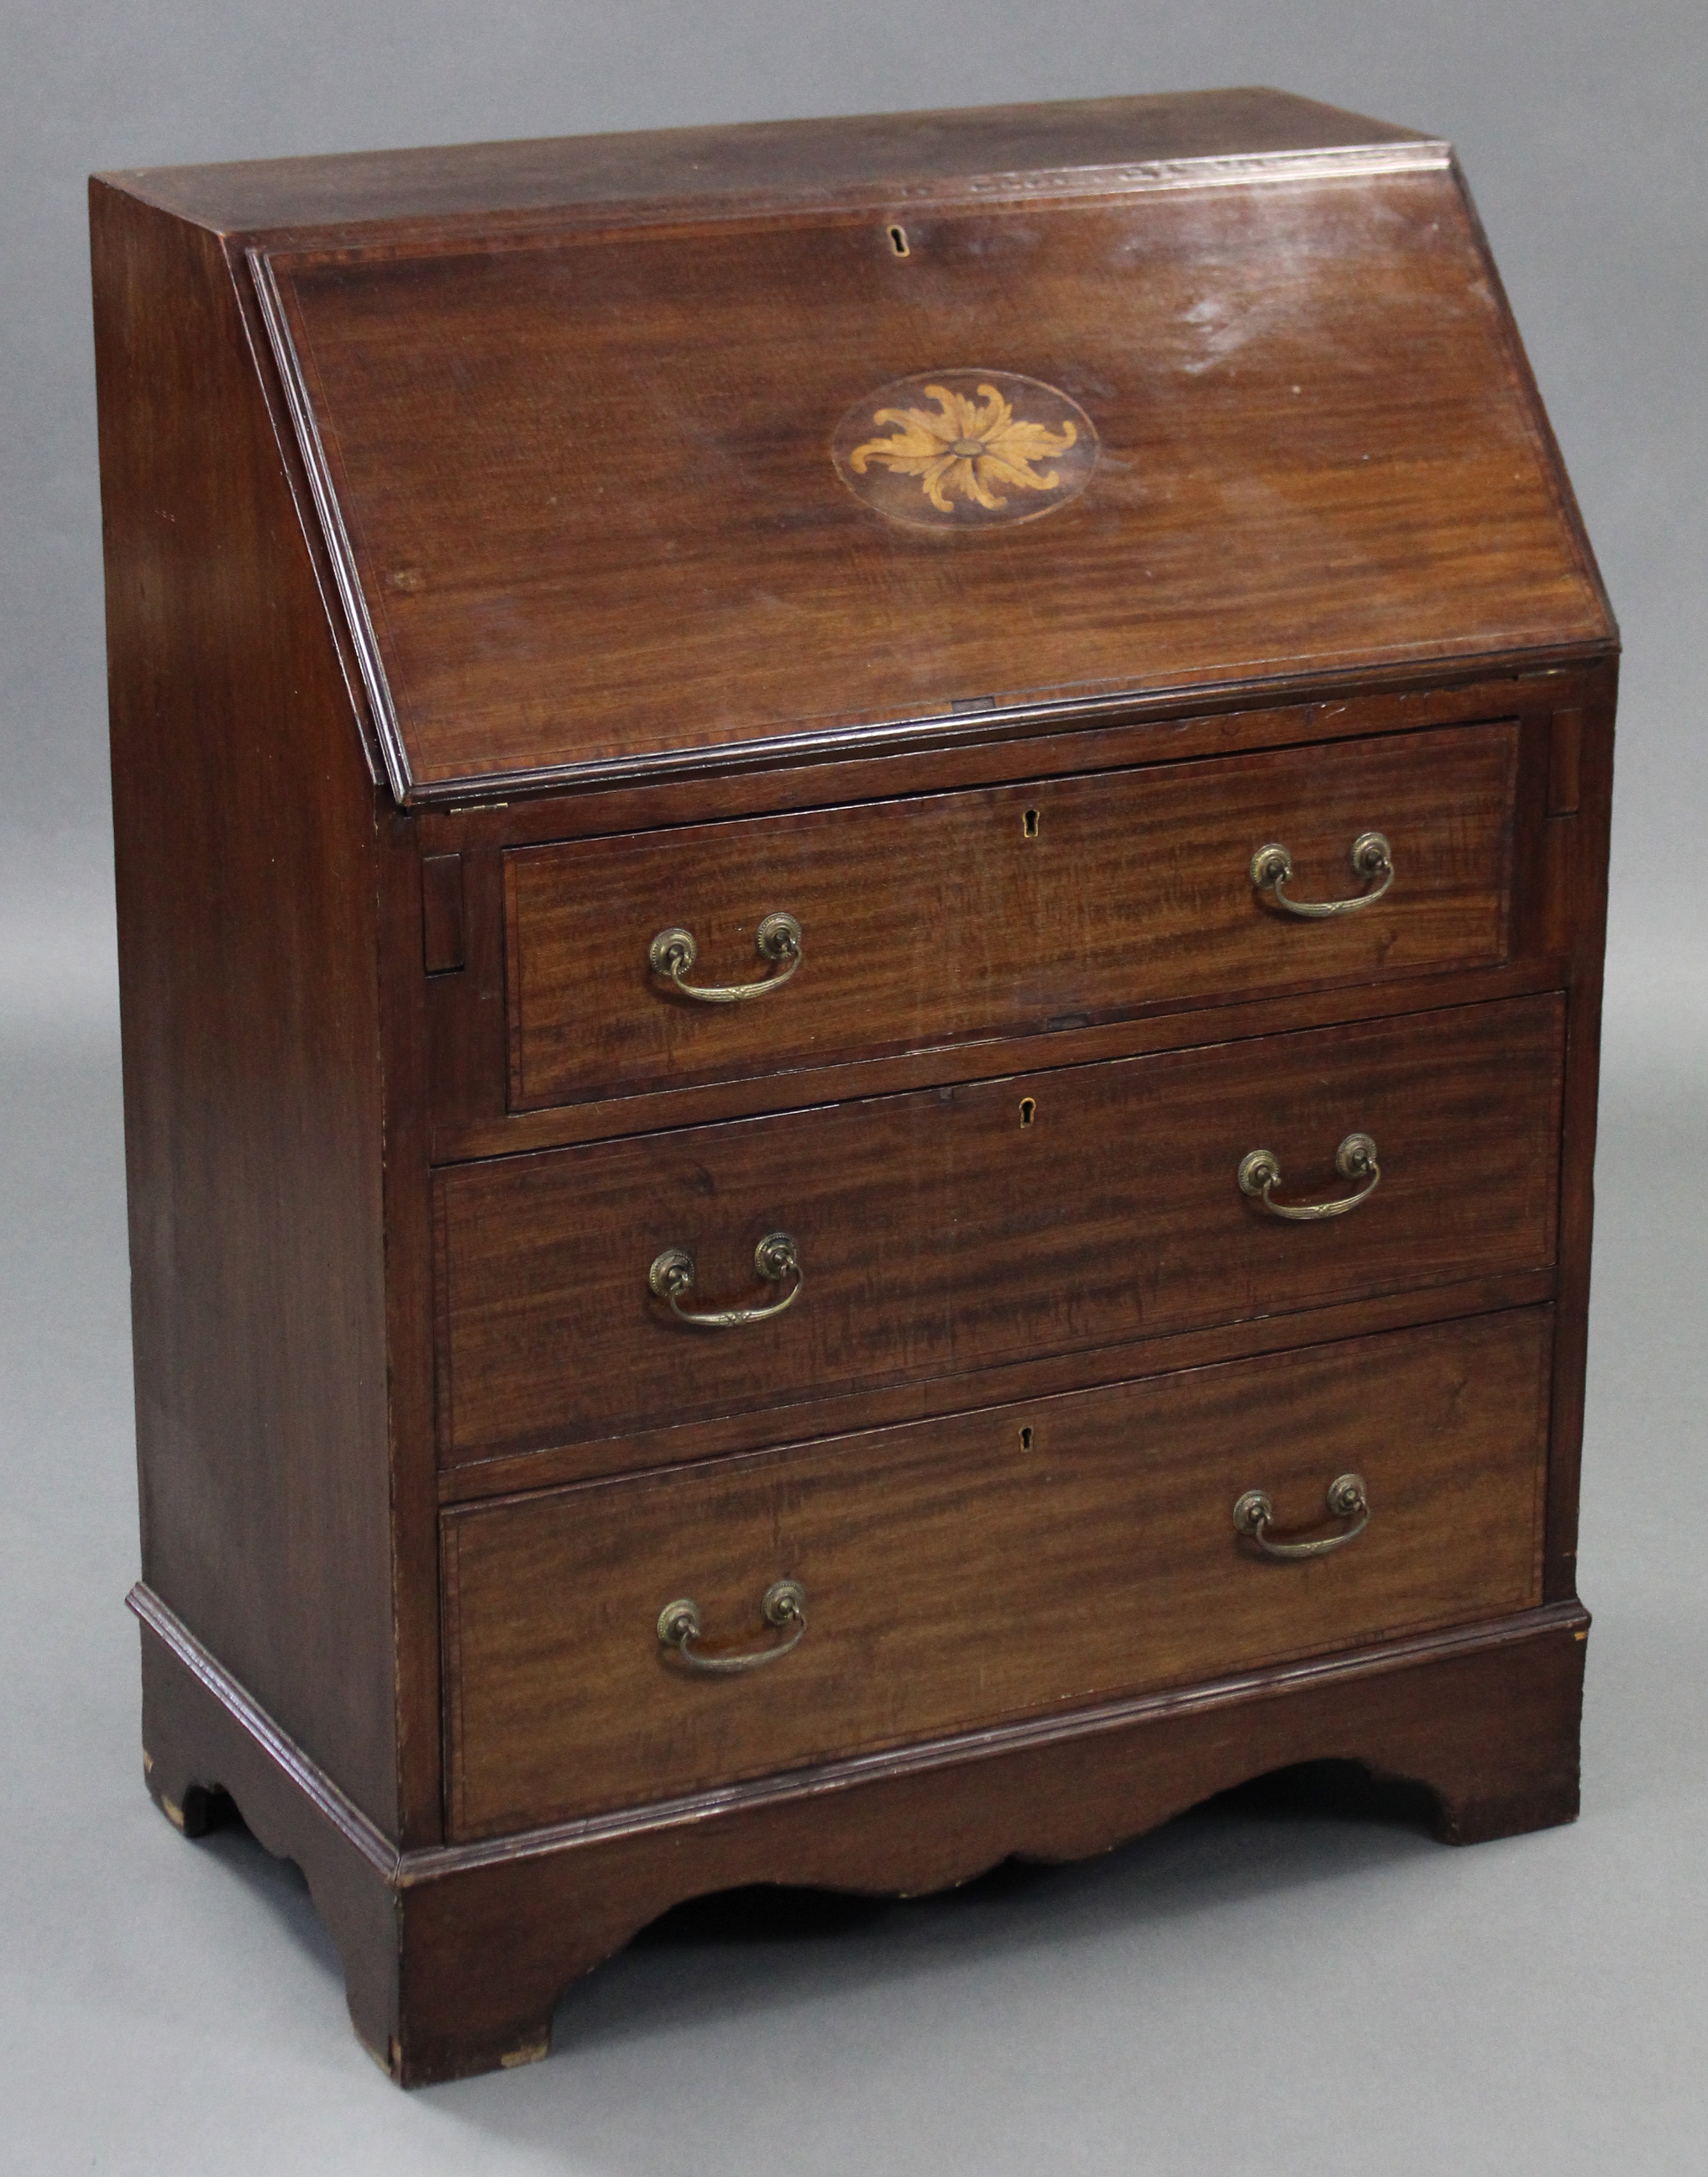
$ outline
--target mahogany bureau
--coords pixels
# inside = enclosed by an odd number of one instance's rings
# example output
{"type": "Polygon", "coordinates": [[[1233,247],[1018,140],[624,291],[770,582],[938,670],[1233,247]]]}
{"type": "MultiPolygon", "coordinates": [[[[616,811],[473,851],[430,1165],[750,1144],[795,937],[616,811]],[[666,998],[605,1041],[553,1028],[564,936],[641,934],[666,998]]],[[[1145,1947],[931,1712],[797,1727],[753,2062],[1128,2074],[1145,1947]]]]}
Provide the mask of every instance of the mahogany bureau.
{"type": "Polygon", "coordinates": [[[1471,205],[1445,144],[1270,91],[1235,92],[108,175],[91,185],[141,1502],[145,1769],[161,1807],[193,1833],[232,1801],[265,1844],[299,1861],[342,1952],[358,2034],[405,2084],[540,2055],[564,1985],[677,1900],[756,1881],[919,1892],[1018,1856],[1094,1853],[1253,1773],[1329,1757],[1421,1781],[1459,1841],[1571,1818],[1586,1625],[1574,1579],[1617,633],[1471,205]]]}

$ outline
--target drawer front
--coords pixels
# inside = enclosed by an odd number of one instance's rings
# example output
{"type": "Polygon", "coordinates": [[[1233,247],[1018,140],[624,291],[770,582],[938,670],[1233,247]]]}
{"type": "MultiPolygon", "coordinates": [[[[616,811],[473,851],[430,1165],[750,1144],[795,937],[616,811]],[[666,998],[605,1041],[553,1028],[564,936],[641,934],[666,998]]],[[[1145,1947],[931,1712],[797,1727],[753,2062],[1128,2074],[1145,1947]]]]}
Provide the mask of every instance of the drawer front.
{"type": "Polygon", "coordinates": [[[1542,1307],[1295,1351],[904,1427],[448,1513],[444,1519],[450,1821],[461,1838],[688,1792],[699,1787],[1525,1607],[1537,1603],[1552,1309],[1542,1307]],[[1345,1532],[1325,1508],[1329,1484],[1351,1470],[1366,1482],[1368,1525],[1330,1554],[1274,1560],[1236,1533],[1231,1508],[1246,1491],[1265,1492],[1280,1534],[1345,1532]],[[703,1673],[659,1640],[660,1612],[683,1597],[697,1606],[707,1652],[728,1657],[782,1645],[760,1610],[767,1589],[787,1580],[805,1590],[799,1644],[753,1671],[703,1673]]]}
{"type": "Polygon", "coordinates": [[[1252,994],[1496,961],[1504,954],[1518,728],[1509,723],[1443,729],[510,852],[506,859],[512,1109],[686,1084],[1105,1019],[1154,1003],[1252,994]],[[1351,866],[1354,841],[1373,829],[1390,840],[1395,876],[1380,901],[1334,918],[1299,919],[1251,882],[1252,856],[1270,842],[1286,846],[1295,869],[1286,891],[1311,903],[1372,889],[1351,866]],[[761,998],[728,1003],[693,999],[647,965],[652,939],[673,927],[692,933],[696,958],[681,979],[696,988],[778,981],[761,998]],[[766,962],[756,947],[761,921],[781,913],[799,924],[799,962],[766,962]]]}
{"type": "Polygon", "coordinates": [[[1465,1277],[1547,1265],[1552,1256],[1564,1001],[1552,995],[1029,1075],[458,1167],[437,1179],[440,1455],[451,1462],[763,1408],[1465,1277]],[[771,1319],[716,1332],[685,1325],[648,1286],[649,1269],[664,1249],[681,1249],[696,1265],[686,1307],[764,1307],[790,1289],[755,1277],[756,1247],[779,1230],[795,1240],[804,1280],[798,1301],[771,1319]],[[1320,1222],[1285,1222],[1241,1191],[1236,1174],[1247,1151],[1271,1149],[1284,1176],[1276,1199],[1329,1198],[1363,1187],[1334,1173],[1336,1147],[1356,1132],[1376,1141],[1381,1182],[1351,1213],[1320,1222]]]}

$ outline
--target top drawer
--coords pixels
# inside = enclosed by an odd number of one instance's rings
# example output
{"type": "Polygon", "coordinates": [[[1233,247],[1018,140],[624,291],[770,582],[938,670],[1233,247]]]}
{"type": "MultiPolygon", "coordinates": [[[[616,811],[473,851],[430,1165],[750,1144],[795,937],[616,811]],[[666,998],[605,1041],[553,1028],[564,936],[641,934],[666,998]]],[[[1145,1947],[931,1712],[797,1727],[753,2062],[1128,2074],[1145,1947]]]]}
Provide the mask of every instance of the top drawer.
{"type": "Polygon", "coordinates": [[[1518,725],[1507,723],[1400,734],[510,851],[505,858],[510,1108],[516,1110],[1113,1019],[1149,1005],[1252,995],[1499,961],[1506,942],[1518,725]],[[1374,831],[1391,843],[1393,877],[1379,898],[1325,918],[1296,915],[1252,879],[1254,853],[1272,842],[1287,848],[1294,870],[1284,892],[1303,903],[1347,901],[1381,887],[1351,865],[1355,841],[1374,831]],[[756,985],[750,998],[694,996],[648,963],[657,937],[671,930],[690,933],[694,958],[679,981],[699,990],[756,985]],[[780,915],[799,925],[799,955],[766,959],[756,947],[761,924],[780,915]]]}

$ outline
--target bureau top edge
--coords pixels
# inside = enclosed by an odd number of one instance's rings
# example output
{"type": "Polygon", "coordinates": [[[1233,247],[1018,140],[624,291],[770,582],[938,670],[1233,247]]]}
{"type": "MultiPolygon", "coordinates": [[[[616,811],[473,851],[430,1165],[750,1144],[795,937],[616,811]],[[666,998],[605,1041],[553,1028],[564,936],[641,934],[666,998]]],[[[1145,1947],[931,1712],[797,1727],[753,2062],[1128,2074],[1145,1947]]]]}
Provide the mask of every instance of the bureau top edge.
{"type": "Polygon", "coordinates": [[[446,221],[652,202],[711,207],[718,199],[789,198],[799,202],[867,185],[906,196],[984,188],[1076,172],[1165,177],[1182,166],[1274,163],[1277,173],[1315,155],[1386,154],[1397,161],[1443,162],[1449,149],[1441,139],[1274,89],[1247,87],[1187,93],[682,128],[105,172],[93,178],[171,214],[229,237],[412,221],[446,221]]]}

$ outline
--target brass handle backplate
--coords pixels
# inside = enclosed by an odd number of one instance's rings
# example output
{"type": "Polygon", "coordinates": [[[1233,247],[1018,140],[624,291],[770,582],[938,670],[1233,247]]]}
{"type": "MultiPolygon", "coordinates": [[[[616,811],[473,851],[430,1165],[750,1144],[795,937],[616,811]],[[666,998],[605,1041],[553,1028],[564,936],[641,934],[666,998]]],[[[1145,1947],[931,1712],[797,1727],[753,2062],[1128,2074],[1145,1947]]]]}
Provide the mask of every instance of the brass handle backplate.
{"type": "Polygon", "coordinates": [[[647,1283],[652,1293],[667,1301],[675,1315],[685,1323],[703,1329],[724,1329],[761,1323],[783,1313],[799,1298],[804,1282],[796,1241],[786,1232],[776,1231],[763,1236],[755,1250],[756,1273],[765,1282],[778,1285],[791,1278],[794,1280],[783,1297],[760,1306],[696,1312],[681,1305],[695,1287],[696,1268],[692,1256],[681,1247],[668,1247],[660,1252],[649,1268],[647,1283]]]}
{"type": "Polygon", "coordinates": [[[789,1628],[787,1639],[760,1649],[726,1654],[702,1652],[691,1645],[701,1638],[704,1626],[699,1606],[690,1598],[680,1598],[666,1605],[658,1621],[658,1639],[664,1647],[674,1651],[690,1667],[700,1672],[725,1673],[751,1670],[779,1659],[798,1645],[806,1630],[805,1590],[798,1581],[786,1579],[775,1581],[765,1592],[760,1608],[767,1623],[780,1630],[789,1628]]]}
{"type": "Polygon", "coordinates": [[[781,973],[756,981],[728,985],[693,985],[684,979],[697,959],[697,944],[692,934],[685,928],[673,925],[659,931],[652,941],[648,952],[648,963],[655,974],[668,978],[682,994],[698,1001],[716,1004],[734,1003],[769,996],[787,983],[800,965],[802,935],[800,925],[792,914],[778,911],[763,916],[756,930],[755,948],[762,959],[773,964],[787,962],[781,973]]]}
{"type": "Polygon", "coordinates": [[[1318,1203],[1287,1204],[1273,1200],[1273,1190],[1281,1183],[1281,1170],[1274,1153],[1266,1149],[1252,1149],[1241,1159],[1236,1174],[1241,1192],[1260,1200],[1264,1209],[1275,1217],[1295,1221],[1314,1221],[1343,1215],[1361,1204],[1375,1190],[1381,1178],[1376,1142],[1368,1135],[1360,1132],[1345,1137],[1336,1149],[1334,1165],[1341,1177],[1362,1181],[1356,1193],[1318,1203]]]}
{"type": "Polygon", "coordinates": [[[1295,874],[1291,856],[1285,846],[1273,843],[1263,846],[1254,854],[1249,866],[1250,882],[1260,893],[1268,892],[1280,908],[1296,917],[1312,919],[1329,919],[1367,908],[1383,897],[1394,881],[1394,870],[1389,842],[1380,832],[1361,832],[1351,846],[1351,859],[1354,873],[1367,882],[1379,876],[1382,881],[1371,890],[1345,898],[1326,902],[1303,902],[1288,898],[1282,887],[1295,874]]]}
{"type": "Polygon", "coordinates": [[[1270,1540],[1269,1531],[1274,1518],[1273,1499],[1261,1489],[1244,1492],[1235,1503],[1232,1515],[1235,1530],[1267,1555],[1278,1559],[1297,1560],[1321,1557],[1345,1546],[1362,1532],[1368,1521],[1370,1511],[1367,1486],[1361,1476],[1349,1471],[1329,1484],[1327,1505],[1331,1516],[1352,1522],[1340,1533],[1307,1541],[1287,1542],[1270,1540]]]}

